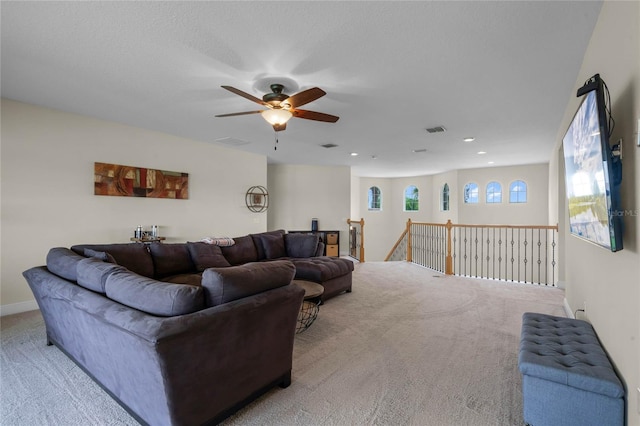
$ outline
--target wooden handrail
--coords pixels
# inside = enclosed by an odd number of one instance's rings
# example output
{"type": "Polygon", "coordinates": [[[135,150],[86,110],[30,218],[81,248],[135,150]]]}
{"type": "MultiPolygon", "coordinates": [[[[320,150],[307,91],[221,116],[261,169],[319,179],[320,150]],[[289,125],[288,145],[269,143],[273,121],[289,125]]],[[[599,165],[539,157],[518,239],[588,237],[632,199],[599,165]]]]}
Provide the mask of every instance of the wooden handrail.
{"type": "Polygon", "coordinates": [[[408,232],[407,229],[405,229],[390,251],[386,257],[384,261],[389,261],[395,251],[402,241],[405,236],[406,236],[408,232]]]}
{"type": "MultiPolygon", "coordinates": [[[[451,227],[468,228],[496,228],[519,229],[550,229],[558,231],[558,225],[499,225],[469,224],[451,224],[451,227]]],[[[448,224],[452,222],[450,220],[445,224],[440,223],[418,222],[411,222],[412,224],[426,226],[441,226],[448,227],[448,224]]]]}

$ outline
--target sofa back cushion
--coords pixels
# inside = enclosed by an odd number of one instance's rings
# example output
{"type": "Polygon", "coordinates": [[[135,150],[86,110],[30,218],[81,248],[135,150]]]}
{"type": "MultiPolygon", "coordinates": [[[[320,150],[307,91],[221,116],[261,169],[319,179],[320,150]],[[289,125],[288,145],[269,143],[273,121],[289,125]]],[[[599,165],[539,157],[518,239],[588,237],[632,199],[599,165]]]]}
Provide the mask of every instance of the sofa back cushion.
{"type": "Polygon", "coordinates": [[[319,236],[315,234],[289,233],[284,236],[284,241],[286,250],[286,254],[288,257],[299,258],[307,258],[316,256],[319,243],[319,236]]]}
{"type": "Polygon", "coordinates": [[[130,307],[154,315],[167,317],[188,314],[204,309],[204,297],[202,288],[183,284],[176,284],[161,282],[126,271],[116,271],[108,276],[105,285],[105,291],[108,298],[130,307]]]}
{"type": "Polygon", "coordinates": [[[191,272],[195,272],[195,267],[193,264],[187,245],[183,243],[173,244],[167,244],[156,242],[148,245],[153,261],[156,278],[163,278],[168,276],[191,272]]]}
{"type": "Polygon", "coordinates": [[[89,249],[100,252],[105,252],[112,256],[118,265],[124,266],[128,270],[147,277],[154,277],[154,266],[152,258],[146,244],[138,243],[123,243],[119,244],[92,244],[74,245],[70,249],[83,256],[85,249],[89,249]]]}
{"type": "Polygon", "coordinates": [[[295,274],[295,266],[290,262],[283,259],[270,262],[255,262],[224,268],[210,268],[204,271],[202,281],[205,294],[205,302],[207,307],[215,306],[245,297],[290,284],[295,274]]]}
{"type": "Polygon", "coordinates": [[[255,262],[259,260],[255,244],[251,236],[247,235],[242,237],[233,238],[236,244],[226,247],[220,247],[224,256],[231,265],[240,265],[251,262],[255,262]]]}
{"type": "Polygon", "coordinates": [[[216,245],[202,242],[188,242],[187,246],[189,253],[197,271],[201,272],[208,268],[215,267],[228,267],[232,265],[227,260],[222,253],[221,247],[216,245]]]}
{"type": "Polygon", "coordinates": [[[258,255],[257,260],[272,259],[278,258],[286,256],[283,237],[287,231],[284,230],[278,230],[274,231],[270,231],[256,234],[250,234],[256,248],[257,254],[258,255]]]}
{"type": "Polygon", "coordinates": [[[46,259],[47,269],[54,274],[71,281],[77,282],[77,263],[85,258],[84,257],[75,252],[63,247],[57,247],[49,250],[46,259]]]}
{"type": "Polygon", "coordinates": [[[84,258],[78,262],[76,266],[77,274],[77,284],[85,288],[104,294],[105,292],[105,284],[108,276],[117,271],[127,271],[124,267],[111,263],[100,260],[97,258],[92,257],[90,258],[84,258]]]}

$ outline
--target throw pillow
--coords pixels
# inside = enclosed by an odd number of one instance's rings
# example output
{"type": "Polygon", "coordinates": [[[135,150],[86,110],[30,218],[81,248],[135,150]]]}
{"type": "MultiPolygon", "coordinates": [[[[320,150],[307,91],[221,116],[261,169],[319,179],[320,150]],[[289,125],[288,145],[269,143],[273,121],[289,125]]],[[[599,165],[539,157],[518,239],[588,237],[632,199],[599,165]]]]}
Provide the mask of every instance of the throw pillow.
{"type": "Polygon", "coordinates": [[[206,237],[199,241],[201,242],[218,246],[223,247],[227,247],[232,246],[236,243],[235,242],[232,238],[226,237],[206,237]]]}
{"type": "Polygon", "coordinates": [[[286,231],[281,229],[281,230],[272,231],[264,232],[256,234],[250,234],[255,246],[258,255],[257,260],[263,260],[267,258],[264,247],[265,245],[263,242],[263,237],[276,236],[282,238],[286,231]]]}
{"type": "Polygon", "coordinates": [[[173,244],[167,244],[155,242],[148,245],[150,250],[154,265],[156,278],[161,278],[173,275],[194,271],[194,266],[186,244],[181,243],[173,244]]]}
{"type": "Polygon", "coordinates": [[[282,235],[265,235],[260,238],[262,246],[266,259],[276,259],[286,257],[286,253],[284,239],[282,235]]]}
{"type": "Polygon", "coordinates": [[[284,236],[284,240],[286,249],[286,253],[288,257],[299,258],[308,258],[316,256],[319,242],[319,236],[315,234],[289,233],[284,236]]]}
{"type": "Polygon", "coordinates": [[[202,242],[188,242],[187,245],[189,252],[197,270],[201,272],[208,268],[215,267],[229,267],[231,265],[223,255],[220,246],[209,244],[202,242]]]}
{"type": "Polygon", "coordinates": [[[224,256],[231,265],[241,265],[250,262],[254,262],[259,260],[255,244],[251,236],[240,237],[234,238],[235,243],[233,246],[225,247],[221,247],[224,256]]]}

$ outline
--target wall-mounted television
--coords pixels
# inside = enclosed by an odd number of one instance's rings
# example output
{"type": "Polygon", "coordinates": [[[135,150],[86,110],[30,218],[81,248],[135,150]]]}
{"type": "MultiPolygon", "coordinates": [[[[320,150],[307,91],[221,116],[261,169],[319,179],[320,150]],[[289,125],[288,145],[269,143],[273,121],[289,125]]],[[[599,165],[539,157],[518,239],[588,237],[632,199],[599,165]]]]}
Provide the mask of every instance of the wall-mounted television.
{"type": "Polygon", "coordinates": [[[608,91],[598,73],[586,82],[584,86],[578,90],[577,97],[584,97],[563,139],[565,166],[566,190],[568,202],[570,234],[615,252],[623,249],[622,220],[620,213],[619,186],[621,182],[621,163],[619,157],[613,156],[609,141],[610,133],[613,127],[608,102],[608,91]]]}

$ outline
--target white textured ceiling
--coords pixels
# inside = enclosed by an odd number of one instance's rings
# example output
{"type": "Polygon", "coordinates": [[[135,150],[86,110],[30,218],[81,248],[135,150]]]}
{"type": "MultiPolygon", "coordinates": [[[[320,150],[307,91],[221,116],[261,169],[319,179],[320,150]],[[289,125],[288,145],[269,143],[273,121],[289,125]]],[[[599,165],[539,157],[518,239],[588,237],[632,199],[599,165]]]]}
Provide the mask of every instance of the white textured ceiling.
{"type": "Polygon", "coordinates": [[[2,97],[145,128],[215,144],[216,140],[249,142],[236,148],[266,155],[270,163],[349,165],[358,176],[398,177],[431,174],[448,170],[478,167],[540,163],[549,159],[569,97],[575,95],[575,83],[580,66],[601,6],[600,2],[557,1],[469,2],[332,1],[294,2],[252,1],[218,2],[1,2],[1,83],[2,97]],[[284,82],[287,95],[318,85],[328,94],[302,108],[340,116],[335,124],[293,118],[279,137],[278,149],[274,151],[275,132],[258,114],[216,119],[213,115],[260,109],[258,105],[219,87],[227,84],[261,98],[269,82],[284,82]],[[442,124],[448,131],[431,135],[424,129],[442,124]],[[339,146],[330,150],[319,146],[328,142],[339,146]],[[477,139],[470,144],[461,140],[469,135],[477,139]]]}

